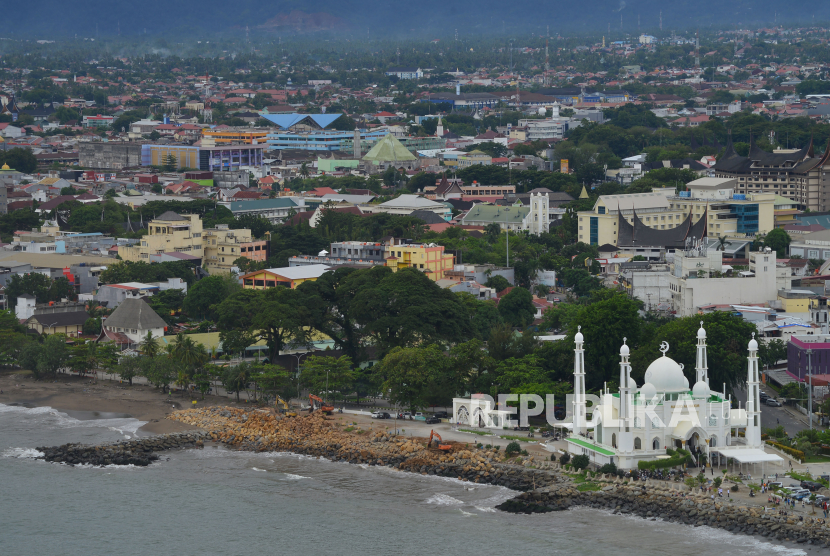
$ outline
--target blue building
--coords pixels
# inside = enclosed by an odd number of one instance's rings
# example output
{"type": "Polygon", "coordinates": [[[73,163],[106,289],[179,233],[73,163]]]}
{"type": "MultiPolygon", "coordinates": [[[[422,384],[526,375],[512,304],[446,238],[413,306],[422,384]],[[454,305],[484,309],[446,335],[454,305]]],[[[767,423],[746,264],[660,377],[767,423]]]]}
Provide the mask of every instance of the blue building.
{"type": "MultiPolygon", "coordinates": [[[[279,150],[290,149],[296,149],[318,151],[351,151],[354,140],[354,132],[320,130],[312,132],[302,133],[278,132],[267,134],[266,141],[271,149],[279,150]]],[[[385,136],[389,132],[383,131],[360,131],[361,142],[373,143],[385,136]]],[[[361,152],[365,152],[369,149],[363,148],[361,152]]]]}

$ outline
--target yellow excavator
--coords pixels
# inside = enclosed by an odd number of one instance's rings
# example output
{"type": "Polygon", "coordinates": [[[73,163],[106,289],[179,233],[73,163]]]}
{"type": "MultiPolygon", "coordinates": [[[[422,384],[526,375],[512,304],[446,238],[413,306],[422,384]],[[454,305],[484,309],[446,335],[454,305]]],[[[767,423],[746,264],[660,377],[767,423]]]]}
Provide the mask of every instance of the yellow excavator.
{"type": "Polygon", "coordinates": [[[289,407],[287,402],[280,397],[278,395],[276,398],[275,405],[280,413],[281,413],[288,417],[297,417],[297,412],[289,411],[289,407]]]}

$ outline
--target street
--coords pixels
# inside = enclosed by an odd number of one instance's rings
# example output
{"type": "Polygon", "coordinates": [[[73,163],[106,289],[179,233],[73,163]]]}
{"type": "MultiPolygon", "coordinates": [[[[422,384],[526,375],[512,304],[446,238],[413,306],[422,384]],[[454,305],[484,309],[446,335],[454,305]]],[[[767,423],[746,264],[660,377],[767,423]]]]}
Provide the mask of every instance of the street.
{"type": "MultiPolygon", "coordinates": [[[[761,402],[761,421],[762,429],[771,428],[782,425],[789,436],[792,437],[801,430],[808,427],[807,417],[801,414],[793,407],[784,406],[780,407],[770,407],[761,402]]],[[[745,409],[746,399],[746,394],[745,390],[735,388],[735,399],[739,402],[741,407],[745,409]]],[[[762,385],[761,390],[778,399],[779,397],[776,391],[762,385]]],[[[814,422],[814,428],[818,423],[814,422]]]]}

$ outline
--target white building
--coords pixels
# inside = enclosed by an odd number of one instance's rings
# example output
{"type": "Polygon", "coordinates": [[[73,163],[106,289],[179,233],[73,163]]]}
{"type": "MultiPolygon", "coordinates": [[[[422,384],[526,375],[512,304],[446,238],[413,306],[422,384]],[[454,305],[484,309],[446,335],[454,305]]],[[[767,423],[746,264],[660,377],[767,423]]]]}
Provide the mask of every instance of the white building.
{"type": "Polygon", "coordinates": [[[662,356],[650,364],[645,373],[645,383],[639,388],[631,378],[630,351],[624,340],[620,350],[620,386],[618,392],[602,391],[598,406],[593,407],[590,422],[587,417],[584,375],[584,338],[580,331],[575,338],[574,389],[571,427],[574,434],[567,439],[568,451],[575,455],[586,454],[596,464],[614,463],[621,469],[638,468],[638,462],[667,458],[669,448],[689,450],[696,462],[700,454],[706,454],[708,461],[724,462],[728,457],[744,463],[781,462],[782,458],[764,452],[761,436],[758,360],[757,356],[758,344],[753,336],[748,345],[748,400],[745,409],[731,409],[731,401],[724,393],[713,390],[709,383],[706,333],[701,323],[697,336],[695,375],[697,381],[691,389],[682,365],[667,356],[669,345],[664,341],[661,347],[662,356]],[[745,440],[741,445],[736,439],[739,428],[743,431],[745,440]],[[587,432],[593,429],[593,439],[587,432]]]}
{"type": "Polygon", "coordinates": [[[103,321],[101,334],[96,341],[101,342],[114,342],[123,349],[135,346],[141,343],[150,332],[155,339],[164,336],[164,332],[167,325],[164,321],[144,300],[136,298],[126,298],[119,305],[116,310],[103,321]]]}

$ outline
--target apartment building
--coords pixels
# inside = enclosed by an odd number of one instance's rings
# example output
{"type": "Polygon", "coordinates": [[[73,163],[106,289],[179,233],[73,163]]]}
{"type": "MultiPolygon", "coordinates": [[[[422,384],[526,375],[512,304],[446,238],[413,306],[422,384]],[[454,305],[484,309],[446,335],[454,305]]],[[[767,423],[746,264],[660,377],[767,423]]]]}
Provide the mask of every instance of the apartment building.
{"type": "Polygon", "coordinates": [[[135,262],[141,261],[148,262],[151,254],[160,254],[170,252],[179,252],[202,258],[203,254],[202,223],[198,215],[180,215],[168,210],[148,224],[148,234],[142,237],[140,243],[132,246],[124,246],[119,248],[119,254],[123,260],[135,262]]]}
{"type": "MultiPolygon", "coordinates": [[[[202,234],[203,256],[202,266],[208,273],[213,274],[224,272],[230,272],[234,265],[234,261],[241,257],[245,257],[249,254],[255,254],[256,250],[249,252],[249,248],[254,246],[251,235],[251,231],[247,229],[230,230],[226,224],[222,224],[213,229],[205,229],[202,234]]],[[[265,260],[263,257],[258,260],[265,260]]]]}

